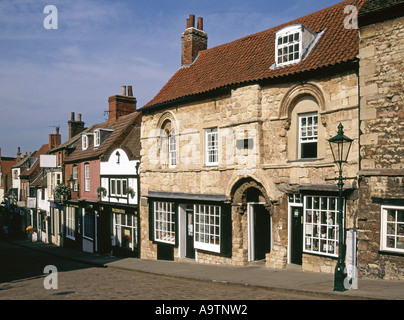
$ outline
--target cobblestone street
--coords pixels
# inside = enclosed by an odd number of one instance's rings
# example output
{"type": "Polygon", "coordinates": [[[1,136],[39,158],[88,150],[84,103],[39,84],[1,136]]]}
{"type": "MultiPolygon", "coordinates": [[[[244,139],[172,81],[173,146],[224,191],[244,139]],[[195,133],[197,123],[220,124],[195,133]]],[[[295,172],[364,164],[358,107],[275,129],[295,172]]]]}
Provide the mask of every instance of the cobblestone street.
{"type": "Polygon", "coordinates": [[[276,292],[263,288],[251,287],[210,282],[205,282],[174,278],[112,268],[105,268],[91,267],[87,265],[49,255],[0,241],[0,296],[0,300],[15,299],[46,300],[177,300],[286,300],[309,299],[313,297],[295,294],[276,292]],[[43,270],[46,265],[54,265],[57,269],[57,289],[45,289],[44,284],[46,277],[50,277],[49,273],[44,274],[43,270]]]}

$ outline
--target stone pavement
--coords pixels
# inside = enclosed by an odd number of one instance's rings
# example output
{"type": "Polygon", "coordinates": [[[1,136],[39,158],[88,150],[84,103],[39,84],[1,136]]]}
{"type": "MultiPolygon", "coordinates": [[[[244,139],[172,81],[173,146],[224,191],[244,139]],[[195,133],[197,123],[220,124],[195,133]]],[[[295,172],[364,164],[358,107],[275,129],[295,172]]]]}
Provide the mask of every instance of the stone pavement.
{"type": "Polygon", "coordinates": [[[88,253],[73,249],[63,248],[39,242],[29,242],[25,240],[15,240],[11,243],[84,263],[96,266],[122,269],[181,278],[185,278],[204,281],[210,281],[259,287],[279,291],[299,293],[308,293],[315,296],[349,300],[353,299],[404,300],[404,281],[358,279],[358,289],[351,289],[344,292],[333,292],[333,286],[334,278],[333,274],[328,274],[302,271],[296,268],[287,268],[282,270],[274,269],[269,269],[262,265],[251,265],[242,267],[218,265],[199,264],[192,261],[185,261],[181,262],[149,260],[133,258],[122,258],[88,253]]]}

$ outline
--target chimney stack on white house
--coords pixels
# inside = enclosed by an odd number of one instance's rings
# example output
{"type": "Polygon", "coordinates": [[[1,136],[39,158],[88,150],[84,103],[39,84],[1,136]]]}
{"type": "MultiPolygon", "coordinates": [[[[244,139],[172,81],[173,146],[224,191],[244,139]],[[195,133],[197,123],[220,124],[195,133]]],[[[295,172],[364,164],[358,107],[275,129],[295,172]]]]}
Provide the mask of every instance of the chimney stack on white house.
{"type": "Polygon", "coordinates": [[[122,116],[129,114],[136,111],[136,104],[137,102],[135,97],[133,97],[133,91],[132,86],[128,86],[121,85],[121,95],[115,95],[108,98],[109,105],[108,122],[111,123],[115,121],[122,116]],[[128,88],[128,94],[126,89],[128,88]]]}

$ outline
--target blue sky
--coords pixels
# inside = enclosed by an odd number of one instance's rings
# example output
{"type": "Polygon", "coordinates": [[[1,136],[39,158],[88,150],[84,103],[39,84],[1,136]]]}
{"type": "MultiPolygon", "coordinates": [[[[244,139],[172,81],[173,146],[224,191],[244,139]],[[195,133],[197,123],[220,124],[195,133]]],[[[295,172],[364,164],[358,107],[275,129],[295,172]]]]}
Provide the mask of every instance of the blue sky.
{"type": "Polygon", "coordinates": [[[63,142],[67,140],[67,122],[73,112],[82,114],[82,119],[87,126],[105,121],[104,111],[108,109],[108,97],[120,93],[122,85],[132,85],[138,108],[150,101],[180,66],[180,37],[186,26],[186,20],[190,14],[204,18],[204,29],[207,33],[209,48],[264,30],[340,2],[339,0],[220,0],[160,0],[138,1],[120,0],[116,1],[96,0],[0,0],[0,145],[3,156],[15,156],[18,146],[23,153],[35,151],[48,142],[48,135],[55,132],[55,126],[60,127],[63,142]],[[57,8],[58,20],[58,29],[45,30],[44,21],[48,14],[44,13],[46,5],[53,5],[57,8]]]}

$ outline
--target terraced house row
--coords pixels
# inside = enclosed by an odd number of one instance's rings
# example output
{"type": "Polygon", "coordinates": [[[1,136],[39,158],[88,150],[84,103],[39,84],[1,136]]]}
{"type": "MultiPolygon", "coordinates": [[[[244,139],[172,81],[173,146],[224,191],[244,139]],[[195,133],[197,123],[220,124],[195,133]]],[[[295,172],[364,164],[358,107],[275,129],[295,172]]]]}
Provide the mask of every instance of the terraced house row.
{"type": "Polygon", "coordinates": [[[403,1],[352,0],[346,1],[270,29],[209,49],[208,36],[203,29],[203,19],[190,15],[181,38],[181,65],[178,70],[149,103],[137,109],[131,86],[122,88],[122,94],[109,97],[109,120],[86,128],[80,116],[77,121],[73,112],[69,124],[69,138],[63,145],[60,140],[25,158],[12,168],[20,185],[12,190],[18,199],[18,210],[25,213],[26,223],[34,226],[34,238],[91,252],[131,255],[144,259],[193,260],[199,263],[223,264],[244,266],[259,260],[269,268],[284,268],[293,263],[305,270],[333,273],[339,253],[338,188],[335,179],[338,172],[328,140],[336,134],[341,123],[345,135],[354,140],[344,167],[343,209],[346,229],[356,233],[356,270],[359,276],[404,280],[404,111],[403,86],[404,34],[403,1]],[[23,180],[37,158],[43,162],[35,179],[23,180]]]}

